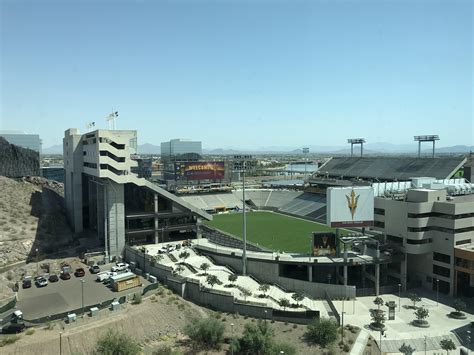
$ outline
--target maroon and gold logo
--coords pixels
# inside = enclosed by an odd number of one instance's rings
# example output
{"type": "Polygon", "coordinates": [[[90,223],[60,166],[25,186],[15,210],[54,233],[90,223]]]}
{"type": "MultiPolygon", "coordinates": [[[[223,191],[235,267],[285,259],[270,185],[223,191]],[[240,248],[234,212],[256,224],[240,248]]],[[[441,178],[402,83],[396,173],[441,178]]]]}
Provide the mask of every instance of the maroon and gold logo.
{"type": "Polygon", "coordinates": [[[350,195],[346,195],[346,198],[348,203],[348,207],[350,211],[352,216],[352,220],[354,220],[354,216],[358,205],[358,200],[360,196],[361,195],[356,195],[355,191],[353,189],[350,195]]]}

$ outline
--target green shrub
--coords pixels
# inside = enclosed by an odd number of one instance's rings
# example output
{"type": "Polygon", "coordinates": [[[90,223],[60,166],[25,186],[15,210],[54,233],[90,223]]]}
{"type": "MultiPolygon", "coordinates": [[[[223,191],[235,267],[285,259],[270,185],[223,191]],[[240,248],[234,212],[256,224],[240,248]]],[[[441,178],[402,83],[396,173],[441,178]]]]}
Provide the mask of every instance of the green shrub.
{"type": "Polygon", "coordinates": [[[111,330],[109,330],[99,338],[96,344],[94,353],[98,355],[100,354],[113,355],[137,355],[141,353],[141,349],[139,345],[133,338],[126,334],[111,330]]]}
{"type": "Polygon", "coordinates": [[[316,319],[308,325],[308,330],[306,336],[308,340],[324,347],[336,341],[338,332],[338,327],[337,323],[332,320],[328,318],[319,318],[321,319],[316,319]]]}
{"type": "Polygon", "coordinates": [[[271,354],[271,351],[274,345],[273,340],[274,335],[274,331],[270,324],[261,320],[257,320],[257,324],[245,324],[243,334],[240,340],[240,346],[242,353],[247,354],[271,354]]]}
{"type": "Polygon", "coordinates": [[[219,349],[222,342],[224,338],[224,333],[225,327],[222,323],[211,317],[206,319],[195,320],[192,322],[187,324],[184,329],[184,333],[189,337],[195,348],[210,349],[219,349]]]}
{"type": "Polygon", "coordinates": [[[35,328],[28,328],[25,333],[26,335],[30,335],[34,334],[35,330],[35,328]]]}
{"type": "Polygon", "coordinates": [[[142,295],[139,293],[135,293],[133,299],[132,304],[140,304],[142,301],[142,295]]]}
{"type": "Polygon", "coordinates": [[[177,350],[176,350],[169,346],[165,346],[163,347],[158,349],[153,352],[152,355],[180,355],[181,353],[177,350]]]}
{"type": "Polygon", "coordinates": [[[287,343],[276,343],[271,347],[271,351],[270,354],[281,354],[282,352],[286,355],[296,355],[297,353],[296,349],[294,346],[287,343]]]}
{"type": "Polygon", "coordinates": [[[10,336],[3,338],[0,342],[0,347],[2,347],[6,345],[12,344],[19,340],[20,338],[20,336],[18,335],[12,335],[14,336],[10,336]]]}
{"type": "Polygon", "coordinates": [[[350,350],[350,346],[348,344],[344,344],[343,347],[343,351],[345,352],[349,352],[350,350]]]}

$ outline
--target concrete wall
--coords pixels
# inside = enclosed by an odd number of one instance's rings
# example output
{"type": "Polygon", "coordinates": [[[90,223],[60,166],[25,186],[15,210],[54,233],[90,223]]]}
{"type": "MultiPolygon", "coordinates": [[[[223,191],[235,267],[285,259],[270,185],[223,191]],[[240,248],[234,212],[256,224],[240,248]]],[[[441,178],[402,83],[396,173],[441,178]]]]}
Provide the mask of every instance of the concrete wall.
{"type": "Polygon", "coordinates": [[[107,183],[107,196],[109,229],[109,251],[110,257],[118,257],[120,256],[125,245],[125,221],[124,198],[124,185],[111,182],[107,183]]]}
{"type": "MultiPolygon", "coordinates": [[[[314,298],[323,299],[326,291],[333,298],[343,298],[341,297],[351,298],[355,298],[355,288],[351,286],[338,285],[322,283],[318,283],[283,277],[279,276],[279,261],[275,260],[264,260],[247,258],[247,269],[248,273],[263,282],[280,285],[282,287],[290,291],[303,291],[314,298]]],[[[228,265],[238,273],[242,273],[242,258],[230,255],[217,253],[215,251],[211,251],[199,248],[202,253],[208,255],[219,265],[228,265]]],[[[312,267],[318,267],[315,263],[312,267]]]]}
{"type": "Polygon", "coordinates": [[[315,317],[319,317],[319,311],[310,311],[306,312],[278,311],[276,316],[273,313],[273,309],[268,307],[263,303],[250,302],[246,303],[236,301],[230,292],[211,290],[202,286],[198,281],[174,276],[173,277],[171,268],[162,265],[156,264],[148,258],[144,259],[143,254],[132,248],[127,246],[124,253],[125,260],[128,262],[133,262],[145,272],[149,273],[168,286],[172,290],[186,299],[198,304],[218,311],[230,313],[236,313],[256,318],[269,319],[304,324],[310,323],[315,317]],[[143,266],[145,260],[145,268],[143,266]]]}

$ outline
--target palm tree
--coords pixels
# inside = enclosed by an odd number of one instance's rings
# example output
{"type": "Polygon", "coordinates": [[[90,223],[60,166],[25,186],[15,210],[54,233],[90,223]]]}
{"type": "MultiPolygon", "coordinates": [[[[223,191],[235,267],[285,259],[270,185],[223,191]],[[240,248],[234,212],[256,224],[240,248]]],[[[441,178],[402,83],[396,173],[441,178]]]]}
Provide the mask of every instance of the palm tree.
{"type": "Polygon", "coordinates": [[[295,292],[292,296],[293,300],[297,301],[296,302],[298,307],[299,307],[299,302],[300,302],[305,298],[304,294],[300,291],[295,292]]]}
{"type": "Polygon", "coordinates": [[[258,289],[261,293],[262,292],[264,298],[266,295],[266,291],[267,293],[270,287],[268,284],[261,284],[258,289]]]}
{"type": "Polygon", "coordinates": [[[207,271],[210,267],[211,266],[207,263],[202,263],[200,267],[201,270],[203,270],[205,275],[207,275],[207,271]]]}
{"type": "Polygon", "coordinates": [[[183,266],[179,264],[179,266],[178,264],[175,270],[178,274],[179,276],[183,270],[184,272],[184,268],[183,266]]]}
{"type": "Polygon", "coordinates": [[[451,350],[456,350],[456,347],[454,343],[451,339],[444,339],[440,341],[441,348],[446,351],[448,355],[451,350]]]}
{"type": "Polygon", "coordinates": [[[245,302],[247,300],[245,299],[253,294],[247,289],[245,288],[240,288],[241,293],[244,297],[245,302]]]}
{"type": "Polygon", "coordinates": [[[212,288],[215,284],[219,284],[220,281],[219,280],[217,276],[215,275],[208,275],[206,279],[206,281],[211,287],[212,288]]]}
{"type": "Polygon", "coordinates": [[[380,309],[380,305],[381,307],[384,303],[383,299],[380,297],[376,297],[373,302],[376,306],[377,305],[379,311],[380,309]]]}
{"type": "Polygon", "coordinates": [[[290,302],[289,300],[285,298],[281,298],[279,301],[279,305],[283,308],[285,312],[286,308],[290,306],[290,302]]]}
{"type": "Polygon", "coordinates": [[[237,282],[238,275],[234,274],[231,274],[228,277],[228,279],[231,283],[233,287],[234,284],[236,280],[237,282]]]}

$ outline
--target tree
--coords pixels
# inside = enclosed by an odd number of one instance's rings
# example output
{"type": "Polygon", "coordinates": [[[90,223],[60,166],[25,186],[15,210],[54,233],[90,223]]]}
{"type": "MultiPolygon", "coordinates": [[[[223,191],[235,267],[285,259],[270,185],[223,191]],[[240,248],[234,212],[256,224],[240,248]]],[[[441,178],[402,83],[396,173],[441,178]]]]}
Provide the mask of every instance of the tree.
{"type": "Polygon", "coordinates": [[[421,323],[425,323],[426,321],[425,319],[429,317],[429,310],[423,307],[419,307],[414,313],[415,317],[416,317],[418,322],[421,323]]]}
{"type": "Polygon", "coordinates": [[[245,354],[270,354],[273,346],[274,346],[273,341],[274,331],[270,324],[259,319],[256,324],[251,323],[245,325],[243,334],[240,340],[240,344],[241,352],[245,354]]]}
{"type": "Polygon", "coordinates": [[[285,310],[286,310],[286,308],[290,306],[290,302],[289,300],[285,298],[281,298],[279,301],[279,305],[285,310]]]}
{"type": "Polygon", "coordinates": [[[230,274],[228,277],[228,281],[231,282],[232,285],[237,281],[238,275],[234,274],[230,274]]]}
{"type": "Polygon", "coordinates": [[[415,350],[415,349],[411,347],[411,346],[404,343],[403,343],[401,347],[400,346],[399,351],[405,355],[412,355],[415,350]]]}
{"type": "Polygon", "coordinates": [[[178,275],[180,275],[183,270],[184,272],[184,267],[181,265],[177,265],[175,270],[178,275]]]}
{"type": "Polygon", "coordinates": [[[306,334],[307,338],[311,341],[324,347],[336,341],[338,332],[338,327],[337,323],[329,318],[317,318],[312,321],[308,326],[308,330],[306,334]]]}
{"type": "Polygon", "coordinates": [[[416,303],[417,303],[421,302],[421,298],[415,293],[413,293],[409,295],[409,298],[413,304],[413,308],[416,308],[416,303]]]}
{"type": "Polygon", "coordinates": [[[96,344],[95,351],[93,351],[97,354],[118,355],[135,355],[141,353],[141,348],[139,344],[131,337],[129,335],[112,330],[109,330],[99,338],[96,344]]]}
{"type": "Polygon", "coordinates": [[[245,301],[247,300],[245,299],[253,294],[248,289],[241,287],[243,288],[240,288],[241,293],[243,296],[245,301]]]}
{"type": "Polygon", "coordinates": [[[373,302],[376,306],[377,305],[379,311],[380,309],[380,305],[381,307],[384,303],[383,299],[380,297],[376,297],[373,302]]]}
{"type": "Polygon", "coordinates": [[[201,270],[203,270],[205,275],[207,275],[207,271],[210,267],[211,266],[207,263],[202,263],[200,267],[201,270]]]}
{"type": "Polygon", "coordinates": [[[304,294],[300,291],[295,292],[292,296],[293,300],[297,303],[297,306],[299,306],[299,303],[305,298],[304,294]]]}
{"type": "Polygon", "coordinates": [[[163,255],[161,254],[157,254],[155,257],[156,264],[157,263],[161,263],[159,262],[163,259],[163,255]]]}
{"type": "Polygon", "coordinates": [[[441,348],[447,352],[448,355],[451,350],[456,350],[456,346],[452,340],[450,339],[444,339],[440,341],[441,348]]]}
{"type": "Polygon", "coordinates": [[[454,302],[454,308],[457,314],[463,314],[463,313],[467,308],[467,307],[466,303],[459,299],[455,299],[454,302]]]}
{"type": "Polygon", "coordinates": [[[215,284],[219,284],[220,282],[217,276],[215,275],[208,275],[206,279],[206,281],[212,288],[215,284]]]}
{"type": "Polygon", "coordinates": [[[258,288],[258,289],[261,293],[262,291],[263,297],[266,297],[266,291],[267,293],[270,287],[268,284],[261,284],[258,288]]]}
{"type": "Polygon", "coordinates": [[[181,258],[185,260],[190,256],[190,253],[188,251],[184,251],[180,253],[179,256],[181,258]]]}
{"type": "Polygon", "coordinates": [[[373,322],[376,327],[378,328],[382,328],[384,323],[386,319],[385,314],[385,312],[378,310],[371,310],[370,314],[373,322]]]}
{"type": "Polygon", "coordinates": [[[190,339],[194,347],[198,348],[209,349],[219,349],[221,344],[224,339],[224,332],[225,328],[223,323],[214,318],[207,318],[203,319],[195,320],[187,324],[184,328],[184,332],[190,339]]]}

